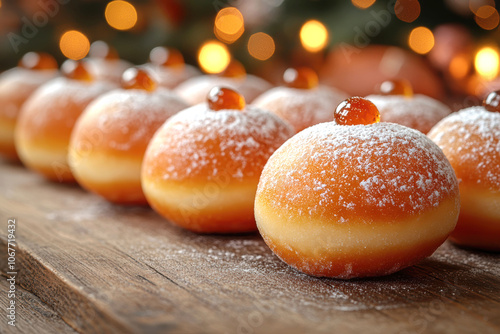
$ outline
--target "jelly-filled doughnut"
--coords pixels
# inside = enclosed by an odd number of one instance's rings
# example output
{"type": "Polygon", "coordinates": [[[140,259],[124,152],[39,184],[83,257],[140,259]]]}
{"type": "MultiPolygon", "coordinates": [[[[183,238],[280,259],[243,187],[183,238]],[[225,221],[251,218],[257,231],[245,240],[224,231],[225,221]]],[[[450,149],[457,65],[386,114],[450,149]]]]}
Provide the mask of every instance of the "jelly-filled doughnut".
{"type": "Polygon", "coordinates": [[[373,104],[361,98],[350,98],[337,109],[334,122],[322,123],[303,130],[283,144],[269,159],[262,173],[255,200],[255,215],[258,228],[266,243],[276,255],[289,265],[309,275],[347,279],[359,277],[387,275],[414,264],[433,253],[436,248],[443,243],[455,227],[459,210],[459,196],[458,183],[452,168],[441,150],[428,138],[418,131],[393,123],[368,123],[378,120],[378,111],[373,104]]]}
{"type": "Polygon", "coordinates": [[[18,66],[5,72],[0,75],[0,154],[10,160],[18,160],[18,156],[15,148],[14,139],[14,133],[19,113],[23,104],[34,91],[42,84],[54,78],[57,74],[58,65],[53,57],[44,53],[29,52],[23,56],[18,66]]]}
{"type": "Polygon", "coordinates": [[[149,58],[151,63],[144,65],[157,76],[159,86],[171,89],[175,88],[181,83],[191,78],[201,75],[200,71],[191,65],[185,64],[184,59],[180,51],[173,48],[168,48],[159,46],[151,50],[149,58]]]}
{"type": "Polygon", "coordinates": [[[76,62],[68,59],[61,67],[64,77],[54,79],[46,83],[34,92],[22,107],[15,133],[15,145],[21,161],[28,167],[40,173],[51,180],[62,182],[70,182],[74,179],[67,162],[67,153],[71,132],[76,121],[87,105],[98,96],[114,88],[114,84],[102,81],[94,81],[83,62],[76,62]]]}
{"type": "Polygon", "coordinates": [[[414,96],[411,84],[405,80],[390,80],[384,82],[380,85],[379,94],[369,95],[366,98],[375,104],[381,113],[381,122],[390,122],[400,124],[417,130],[423,133],[427,134],[434,125],[452,112],[449,107],[437,100],[427,96],[418,94],[414,96]]]}
{"type": "Polygon", "coordinates": [[[290,126],[273,114],[245,104],[244,98],[233,89],[216,87],[209,93],[208,102],[191,107],[173,116],[156,132],[147,149],[144,159],[142,171],[142,186],[149,203],[156,211],[174,223],[192,231],[203,233],[233,233],[254,231],[256,228],[253,210],[255,194],[261,171],[268,158],[293,132],[290,126]]]}
{"type": "Polygon", "coordinates": [[[91,44],[89,53],[89,57],[84,59],[83,61],[86,67],[96,81],[110,81],[119,84],[123,73],[127,69],[133,66],[130,62],[120,59],[118,52],[104,41],[96,41],[91,44]]]}
{"type": "Polygon", "coordinates": [[[346,94],[334,88],[318,85],[318,78],[315,72],[308,68],[291,68],[285,71],[283,78],[286,86],[272,88],[255,99],[253,103],[256,106],[274,113],[291,124],[297,132],[301,131],[306,128],[319,123],[331,121],[336,107],[341,101],[348,97],[346,94]]]}
{"type": "Polygon", "coordinates": [[[499,92],[493,92],[486,98],[484,107],[473,107],[464,109],[445,118],[441,121],[430,131],[429,136],[443,151],[450,162],[460,182],[459,184],[461,201],[461,208],[456,229],[450,237],[453,242],[465,246],[494,251],[500,251],[500,109],[499,105],[500,97],[499,92]]]}
{"type": "Polygon", "coordinates": [[[80,185],[112,202],[123,204],[147,204],[146,200],[142,191],[140,178],[142,161],[147,146],[154,133],[168,118],[177,112],[188,107],[186,103],[169,90],[156,86],[156,82],[142,68],[130,68],[123,75],[122,89],[117,89],[104,94],[93,101],[85,110],[76,123],[72,134],[69,149],[69,163],[74,176],[80,185]]]}
{"type": "Polygon", "coordinates": [[[204,102],[211,89],[217,86],[222,86],[230,88],[237,91],[242,94],[246,102],[250,103],[259,95],[271,88],[271,84],[263,79],[253,75],[247,74],[243,66],[237,60],[232,60],[226,69],[218,75],[204,75],[195,77],[187,80],[177,86],[175,92],[191,105],[195,105],[204,102]]]}

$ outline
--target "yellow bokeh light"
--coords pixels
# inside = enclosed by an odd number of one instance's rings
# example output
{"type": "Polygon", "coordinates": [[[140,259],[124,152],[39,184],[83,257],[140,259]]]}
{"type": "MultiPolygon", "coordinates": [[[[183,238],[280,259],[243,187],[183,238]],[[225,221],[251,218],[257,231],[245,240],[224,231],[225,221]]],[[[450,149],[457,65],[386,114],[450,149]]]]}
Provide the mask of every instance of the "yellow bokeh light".
{"type": "Polygon", "coordinates": [[[137,11],[133,5],[126,1],[116,0],[118,1],[112,1],[106,6],[105,13],[105,17],[108,24],[112,27],[118,30],[127,30],[133,28],[137,22],[137,11]]]}
{"type": "Polygon", "coordinates": [[[470,69],[470,65],[469,58],[464,55],[457,55],[452,58],[452,59],[449,65],[449,71],[452,77],[456,79],[461,79],[465,78],[467,74],[468,74],[470,69]]]}
{"type": "Polygon", "coordinates": [[[420,4],[418,0],[397,0],[394,7],[397,18],[404,22],[410,23],[416,20],[420,15],[421,9],[420,4]]]}
{"type": "Polygon", "coordinates": [[[351,0],[353,5],[359,8],[364,9],[368,8],[375,3],[376,0],[351,0]]]}
{"type": "Polygon", "coordinates": [[[316,20],[310,20],[305,23],[302,27],[300,31],[300,39],[302,44],[305,49],[311,52],[316,52],[321,50],[325,48],[327,44],[329,36],[327,28],[320,22],[316,20]]]}
{"type": "Polygon", "coordinates": [[[498,11],[492,6],[487,5],[481,7],[476,11],[475,20],[478,25],[482,28],[486,30],[492,30],[496,28],[499,24],[500,18],[498,11]]]}
{"type": "Polygon", "coordinates": [[[78,60],[84,58],[88,53],[90,49],[90,43],[87,37],[82,33],[75,30],[71,30],[66,32],[61,36],[59,44],[61,52],[69,59],[78,60]]]}
{"type": "Polygon", "coordinates": [[[218,39],[224,42],[229,43],[233,43],[243,34],[244,30],[244,21],[243,16],[239,10],[233,7],[228,7],[220,10],[217,15],[215,21],[214,28],[214,32],[218,39]]]}
{"type": "Polygon", "coordinates": [[[275,42],[271,36],[263,32],[259,32],[252,35],[249,39],[247,47],[249,52],[251,56],[259,60],[266,60],[270,58],[274,54],[275,50],[275,42]]]}
{"type": "Polygon", "coordinates": [[[426,27],[421,26],[413,29],[409,36],[408,43],[411,49],[415,52],[421,54],[425,54],[429,52],[434,46],[435,41],[433,33],[426,27]]]}
{"type": "Polygon", "coordinates": [[[202,45],[198,53],[198,61],[201,67],[205,72],[210,73],[219,73],[226,69],[231,59],[229,51],[225,45],[217,41],[208,41],[202,45]]]}
{"type": "Polygon", "coordinates": [[[478,51],[475,56],[474,65],[477,72],[481,77],[487,80],[492,80],[498,75],[499,71],[499,65],[500,63],[499,54],[496,48],[490,47],[484,47],[478,51]]]}

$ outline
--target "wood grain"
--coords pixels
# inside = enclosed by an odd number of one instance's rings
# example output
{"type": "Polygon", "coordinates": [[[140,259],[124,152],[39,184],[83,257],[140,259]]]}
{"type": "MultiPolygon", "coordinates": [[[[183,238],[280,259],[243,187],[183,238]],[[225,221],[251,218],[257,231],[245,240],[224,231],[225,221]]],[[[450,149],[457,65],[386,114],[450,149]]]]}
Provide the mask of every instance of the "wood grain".
{"type": "MultiPolygon", "coordinates": [[[[62,320],[58,314],[57,314],[37,297],[31,293],[20,287],[16,287],[16,318],[15,327],[8,325],[3,315],[0,324],[0,333],[25,333],[52,334],[56,333],[61,334],[76,334],[76,332],[62,320]]],[[[3,276],[0,280],[0,304],[2,306],[2,312],[4,312],[4,305],[8,305],[9,301],[6,293],[2,293],[9,290],[9,285],[3,276]]]]}
{"type": "Polygon", "coordinates": [[[363,331],[377,333],[500,333],[500,267],[498,254],[466,250],[446,243],[431,257],[418,265],[387,277],[372,279],[346,281],[312,278],[293,270],[274,256],[257,234],[237,236],[197,235],[172,226],[148,208],[114,206],[76,186],[52,184],[18,166],[0,163],[0,265],[5,268],[7,218],[13,217],[17,219],[19,283],[47,304],[66,322],[81,333],[332,333],[357,333],[363,331]]]}

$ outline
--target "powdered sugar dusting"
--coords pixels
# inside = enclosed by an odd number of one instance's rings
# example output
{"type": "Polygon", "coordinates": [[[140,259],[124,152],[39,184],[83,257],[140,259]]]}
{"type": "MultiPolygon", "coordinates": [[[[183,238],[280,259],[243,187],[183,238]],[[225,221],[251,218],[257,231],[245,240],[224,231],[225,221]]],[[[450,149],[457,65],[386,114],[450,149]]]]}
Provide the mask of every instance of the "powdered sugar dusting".
{"type": "Polygon", "coordinates": [[[22,105],[32,92],[44,83],[55,77],[59,71],[55,70],[30,70],[22,68],[14,68],[5,72],[0,75],[0,116],[10,119],[16,118],[22,105]]]}
{"type": "Polygon", "coordinates": [[[453,170],[440,149],[428,138],[417,131],[392,123],[379,123],[370,125],[348,126],[337,125],[332,122],[317,125],[302,131],[284,144],[270,159],[263,172],[257,193],[271,191],[272,206],[281,208],[292,215],[335,215],[339,222],[347,221],[343,214],[347,216],[355,213],[360,216],[381,218],[395,211],[405,215],[419,213],[429,208],[438,206],[448,196],[458,192],[457,182],[453,170]]]}
{"type": "Polygon", "coordinates": [[[437,124],[429,134],[429,137],[441,147],[450,160],[455,169],[463,171],[463,173],[457,172],[459,178],[464,177],[474,180],[479,186],[481,184],[489,186],[490,191],[500,192],[500,113],[487,111],[482,107],[471,107],[462,110],[447,117],[437,124]]]}
{"type": "Polygon", "coordinates": [[[90,104],[82,116],[82,122],[86,118],[96,117],[97,127],[104,135],[114,129],[119,129],[124,136],[112,136],[107,144],[110,148],[121,151],[126,151],[138,145],[142,147],[143,143],[145,137],[150,138],[152,129],[157,129],[170,117],[176,113],[188,107],[187,103],[182,100],[174,93],[164,88],[159,88],[151,93],[144,90],[136,89],[125,90],[121,89],[114,90],[99,97],[90,104]]]}
{"type": "Polygon", "coordinates": [[[151,143],[146,154],[149,163],[145,164],[147,173],[163,165],[168,167],[164,170],[163,179],[179,180],[188,179],[209,173],[208,178],[214,179],[221,175],[237,179],[257,176],[270,155],[287,139],[293,134],[293,130],[276,116],[248,105],[244,111],[234,110],[211,111],[206,104],[200,104],[183,111],[169,119],[158,131],[151,143]]]}
{"type": "Polygon", "coordinates": [[[222,86],[230,88],[237,91],[243,95],[247,103],[251,102],[259,95],[271,88],[272,86],[265,80],[253,75],[248,74],[244,77],[240,78],[232,78],[213,75],[205,75],[192,78],[187,80],[179,85],[174,91],[185,100],[192,105],[195,105],[206,101],[206,96],[213,87],[222,86]]]}
{"type": "Polygon", "coordinates": [[[271,111],[290,123],[294,127],[297,132],[305,128],[319,123],[332,121],[334,116],[334,112],[338,104],[349,96],[345,93],[330,87],[320,86],[314,89],[298,89],[286,87],[278,87],[271,89],[254,100],[253,104],[263,109],[271,111]]]}
{"type": "Polygon", "coordinates": [[[444,104],[434,99],[424,95],[415,95],[409,98],[401,95],[389,95],[385,96],[379,95],[370,95],[365,97],[376,105],[380,112],[382,122],[392,122],[407,126],[427,134],[435,124],[452,112],[450,108],[444,104]]]}

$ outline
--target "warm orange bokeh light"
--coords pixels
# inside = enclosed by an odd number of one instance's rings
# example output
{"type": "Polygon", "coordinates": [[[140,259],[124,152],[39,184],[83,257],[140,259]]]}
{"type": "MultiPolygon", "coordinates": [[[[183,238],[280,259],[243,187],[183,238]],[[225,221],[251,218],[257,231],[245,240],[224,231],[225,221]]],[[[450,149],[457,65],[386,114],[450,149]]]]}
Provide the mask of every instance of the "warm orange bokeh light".
{"type": "Polygon", "coordinates": [[[397,0],[395,4],[394,8],[396,15],[400,20],[405,22],[410,23],[414,21],[419,17],[421,10],[420,4],[418,0],[397,0]]]}
{"type": "Polygon", "coordinates": [[[198,61],[201,67],[205,72],[210,73],[219,73],[225,70],[228,65],[229,65],[231,58],[229,51],[225,45],[217,41],[208,41],[201,46],[198,53],[198,61]]]}
{"type": "Polygon", "coordinates": [[[482,6],[476,11],[475,20],[478,25],[482,28],[486,30],[493,30],[498,26],[500,21],[500,17],[498,12],[493,6],[485,5],[487,6],[482,6]]]}
{"type": "Polygon", "coordinates": [[[316,52],[321,50],[325,48],[327,44],[329,36],[327,28],[320,22],[316,20],[309,20],[303,25],[300,31],[300,39],[302,44],[305,49],[311,52],[316,52]]]}
{"type": "Polygon", "coordinates": [[[490,6],[495,7],[495,0],[470,0],[468,1],[469,5],[469,8],[472,13],[477,14],[477,12],[481,7],[489,5],[490,6]]]}
{"type": "Polygon", "coordinates": [[[500,60],[498,51],[496,48],[487,46],[480,49],[476,54],[474,61],[474,65],[477,72],[481,77],[487,80],[491,80],[495,78],[499,74],[499,70],[500,60]]]}
{"type": "Polygon", "coordinates": [[[217,15],[215,21],[214,28],[214,32],[217,38],[222,41],[228,43],[233,43],[243,34],[244,30],[244,21],[243,16],[239,10],[233,7],[228,7],[220,10],[217,15]]]}
{"type": "Polygon", "coordinates": [[[266,60],[270,58],[274,54],[275,50],[275,44],[273,38],[269,35],[263,32],[259,32],[252,35],[248,42],[248,50],[251,56],[259,60],[266,60]]]}
{"type": "Polygon", "coordinates": [[[137,22],[137,11],[133,5],[126,1],[116,0],[118,1],[111,1],[107,6],[105,12],[105,17],[108,24],[112,27],[118,30],[128,30],[134,27],[137,22]]]}
{"type": "Polygon", "coordinates": [[[364,9],[368,8],[375,3],[376,0],[351,0],[353,5],[359,8],[364,9]]]}
{"type": "Polygon", "coordinates": [[[422,27],[417,27],[412,30],[409,36],[408,42],[411,49],[415,52],[421,54],[425,54],[429,52],[434,46],[435,41],[433,33],[428,28],[421,26],[422,27]]]}
{"type": "Polygon", "coordinates": [[[60,39],[59,43],[61,52],[69,59],[78,60],[84,58],[88,53],[90,49],[90,43],[87,37],[82,33],[75,30],[71,30],[64,33],[60,39]]]}
{"type": "Polygon", "coordinates": [[[466,77],[469,72],[471,63],[469,58],[464,55],[456,55],[451,61],[449,65],[449,71],[452,77],[456,79],[462,79],[466,77]]]}

